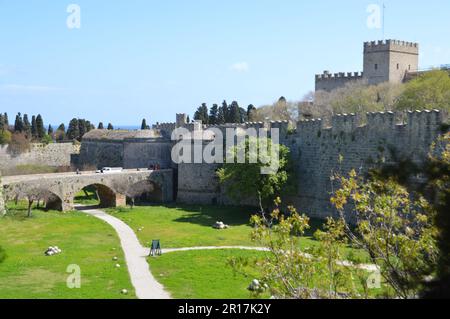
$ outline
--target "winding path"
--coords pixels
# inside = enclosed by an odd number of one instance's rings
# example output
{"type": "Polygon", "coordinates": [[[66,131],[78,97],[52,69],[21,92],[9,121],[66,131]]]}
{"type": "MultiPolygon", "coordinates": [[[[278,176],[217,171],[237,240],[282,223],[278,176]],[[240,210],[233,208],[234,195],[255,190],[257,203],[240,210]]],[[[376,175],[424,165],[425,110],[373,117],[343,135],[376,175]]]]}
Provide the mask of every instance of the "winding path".
{"type": "MultiPolygon", "coordinates": [[[[90,209],[84,206],[77,205],[77,209],[85,213],[100,219],[104,221],[113,227],[119,236],[124,254],[131,280],[136,292],[136,296],[140,299],[171,299],[170,295],[158,281],[153,277],[146,259],[150,253],[150,249],[142,246],[139,241],[135,233],[129,226],[119,219],[97,209],[90,209]]],[[[212,250],[235,249],[258,251],[269,251],[269,248],[238,246],[208,246],[206,247],[193,247],[166,249],[161,250],[164,253],[170,253],[184,251],[212,250]]],[[[376,271],[378,268],[374,265],[369,265],[355,265],[359,268],[369,271],[376,271]]],[[[343,261],[340,263],[345,266],[356,266],[349,262],[343,261]]]]}
{"type": "Polygon", "coordinates": [[[148,250],[141,246],[134,231],[130,227],[120,220],[100,210],[94,209],[88,209],[78,206],[82,212],[103,220],[113,227],[116,231],[120,239],[131,281],[135,289],[136,295],[139,299],[171,299],[170,295],[164,288],[153,276],[150,271],[150,268],[146,260],[148,254],[148,250]]]}

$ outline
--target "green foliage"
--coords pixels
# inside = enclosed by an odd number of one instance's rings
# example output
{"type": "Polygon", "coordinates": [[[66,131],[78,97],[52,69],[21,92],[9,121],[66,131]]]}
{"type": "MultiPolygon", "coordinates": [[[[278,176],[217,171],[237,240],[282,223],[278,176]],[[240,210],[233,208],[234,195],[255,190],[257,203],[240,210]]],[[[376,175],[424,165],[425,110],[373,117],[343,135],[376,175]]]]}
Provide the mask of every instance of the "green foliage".
{"type": "Polygon", "coordinates": [[[114,128],[112,124],[110,123],[109,122],[107,129],[110,130],[114,130],[114,128]]]}
{"type": "Polygon", "coordinates": [[[378,266],[384,279],[396,293],[396,297],[407,298],[414,298],[423,287],[422,284],[426,277],[432,274],[437,256],[437,252],[435,239],[436,229],[433,224],[434,210],[422,196],[413,196],[393,179],[383,180],[374,179],[365,182],[352,170],[347,178],[338,174],[333,177],[340,187],[335,191],[331,201],[340,214],[341,220],[345,226],[346,234],[354,246],[366,250],[371,257],[372,262],[378,266]],[[355,219],[356,228],[352,229],[347,222],[351,218],[355,219]],[[351,211],[351,216],[345,213],[351,211]]]}
{"type": "Polygon", "coordinates": [[[434,200],[434,206],[436,213],[435,224],[438,229],[437,242],[440,254],[439,255],[435,279],[426,285],[426,289],[423,295],[427,298],[450,298],[450,203],[450,132],[440,138],[432,147],[430,154],[430,161],[427,169],[428,185],[425,189],[425,192],[432,192],[434,200]]]}
{"type": "Polygon", "coordinates": [[[41,140],[45,137],[46,133],[45,131],[44,124],[42,117],[39,113],[36,118],[36,137],[40,140],[41,140]]]}
{"type": "Polygon", "coordinates": [[[0,145],[6,145],[10,143],[12,138],[12,136],[11,132],[5,129],[4,130],[0,130],[0,145]]]}
{"type": "Polygon", "coordinates": [[[412,110],[435,109],[450,111],[450,77],[449,73],[445,71],[435,70],[436,71],[427,72],[421,75],[417,78],[411,81],[405,85],[405,89],[403,93],[399,98],[396,108],[402,110],[412,110]]]}
{"type": "Polygon", "coordinates": [[[48,135],[46,134],[42,137],[41,142],[46,145],[53,143],[53,139],[51,135],[48,135]]]}
{"type": "Polygon", "coordinates": [[[245,154],[245,163],[225,163],[222,168],[218,170],[217,174],[221,183],[225,186],[227,194],[231,197],[238,200],[246,198],[257,198],[262,209],[268,202],[272,198],[279,195],[281,191],[288,181],[290,164],[289,149],[283,145],[275,145],[271,139],[250,137],[228,151],[236,160],[239,154],[245,154]],[[277,171],[271,174],[262,174],[262,169],[270,167],[273,162],[273,158],[276,156],[275,149],[279,148],[279,163],[277,171]]]}
{"type": "Polygon", "coordinates": [[[203,124],[208,124],[209,122],[208,108],[206,104],[207,103],[203,103],[197,110],[194,115],[194,120],[201,121],[202,121],[203,124]]]}
{"type": "MultiPolygon", "coordinates": [[[[302,249],[298,242],[302,240],[310,226],[310,221],[308,217],[298,214],[294,207],[288,207],[288,211],[284,213],[281,210],[281,199],[276,199],[275,208],[270,215],[264,213],[252,217],[251,221],[254,226],[252,238],[259,246],[268,248],[268,253],[253,264],[258,273],[260,285],[255,292],[258,295],[267,291],[276,298],[299,299],[328,298],[332,299],[358,297],[358,288],[354,280],[354,276],[359,272],[356,268],[345,265],[341,262],[344,258],[345,236],[343,225],[330,219],[323,231],[317,231],[315,237],[321,242],[313,249],[302,249]]],[[[242,272],[241,265],[246,265],[248,261],[232,259],[229,264],[238,272],[242,272]]]]}
{"type": "MultiPolygon", "coordinates": [[[[146,119],[143,119],[142,122],[141,126],[141,130],[147,130],[151,128],[147,125],[146,119]]],[[[103,127],[103,124],[102,125],[103,127]]]]}

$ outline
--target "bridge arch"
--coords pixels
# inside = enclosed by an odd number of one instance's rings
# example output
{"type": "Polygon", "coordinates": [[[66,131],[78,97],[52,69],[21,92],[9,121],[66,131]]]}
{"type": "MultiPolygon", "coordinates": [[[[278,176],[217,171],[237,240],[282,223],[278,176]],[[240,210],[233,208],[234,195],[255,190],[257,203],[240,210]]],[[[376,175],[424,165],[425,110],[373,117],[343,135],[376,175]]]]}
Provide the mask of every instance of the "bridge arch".
{"type": "Polygon", "coordinates": [[[164,202],[163,188],[160,184],[156,182],[149,179],[147,179],[134,183],[128,186],[126,193],[127,197],[131,202],[134,207],[134,202],[136,199],[143,198],[147,201],[152,202],[160,203],[164,202]]]}
{"type": "Polygon", "coordinates": [[[77,187],[73,192],[71,192],[69,201],[73,203],[76,195],[81,191],[86,188],[91,186],[95,188],[99,201],[99,206],[103,208],[114,207],[119,207],[126,206],[126,196],[117,191],[113,186],[107,185],[106,183],[90,182],[92,183],[87,183],[77,187]]]}

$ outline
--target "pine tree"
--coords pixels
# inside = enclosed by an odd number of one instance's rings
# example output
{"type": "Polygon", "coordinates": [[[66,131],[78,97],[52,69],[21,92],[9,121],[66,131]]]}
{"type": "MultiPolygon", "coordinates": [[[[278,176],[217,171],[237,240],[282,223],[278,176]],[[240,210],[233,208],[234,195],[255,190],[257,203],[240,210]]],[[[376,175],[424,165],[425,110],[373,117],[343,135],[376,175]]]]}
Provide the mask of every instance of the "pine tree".
{"type": "Polygon", "coordinates": [[[107,129],[110,130],[114,130],[114,128],[112,124],[110,123],[109,122],[107,129]]]}
{"type": "Polygon", "coordinates": [[[51,136],[52,134],[53,136],[54,131],[52,126],[50,124],[48,127],[47,134],[51,136]]]}
{"type": "Polygon", "coordinates": [[[229,123],[241,123],[242,121],[240,110],[238,103],[235,101],[233,101],[230,108],[229,117],[229,123]]]}
{"type": "Polygon", "coordinates": [[[253,122],[254,120],[255,122],[255,113],[257,109],[256,108],[254,105],[250,104],[247,109],[247,116],[248,120],[253,122]]]}
{"type": "Polygon", "coordinates": [[[223,106],[222,106],[220,107],[219,107],[218,111],[217,120],[217,124],[221,125],[226,124],[225,112],[223,106]]]}
{"type": "Polygon", "coordinates": [[[66,139],[73,140],[78,139],[80,135],[78,122],[79,121],[75,118],[70,121],[66,136],[68,138],[66,139]]]}
{"type": "Polygon", "coordinates": [[[104,126],[102,122],[101,121],[98,125],[97,129],[99,130],[103,130],[104,128],[104,126]]]}
{"type": "Polygon", "coordinates": [[[214,125],[218,124],[218,105],[214,103],[210,111],[209,120],[209,124],[214,125]]]}
{"type": "Polygon", "coordinates": [[[196,113],[195,111],[194,119],[198,121],[202,121],[203,124],[208,124],[209,122],[208,108],[205,102],[197,109],[196,113]]]}
{"type": "Polygon", "coordinates": [[[43,119],[41,115],[39,113],[36,118],[36,125],[37,137],[39,140],[43,139],[45,135],[45,131],[43,119]]]}
{"type": "Polygon", "coordinates": [[[188,114],[187,118],[187,122],[189,125],[190,121],[190,118],[188,114]]]}

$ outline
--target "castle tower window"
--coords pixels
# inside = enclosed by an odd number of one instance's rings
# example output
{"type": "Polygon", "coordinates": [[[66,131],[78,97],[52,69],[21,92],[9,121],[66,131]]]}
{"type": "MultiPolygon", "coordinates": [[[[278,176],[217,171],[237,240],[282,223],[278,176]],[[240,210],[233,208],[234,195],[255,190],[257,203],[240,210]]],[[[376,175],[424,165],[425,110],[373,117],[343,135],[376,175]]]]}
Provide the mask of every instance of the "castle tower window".
{"type": "Polygon", "coordinates": [[[409,65],[408,68],[408,70],[411,70],[411,65],[409,65]]]}
{"type": "Polygon", "coordinates": [[[397,64],[397,70],[399,70],[400,66],[401,65],[397,64]]]}
{"type": "Polygon", "coordinates": [[[375,70],[378,70],[378,64],[375,64],[375,70]]]}

